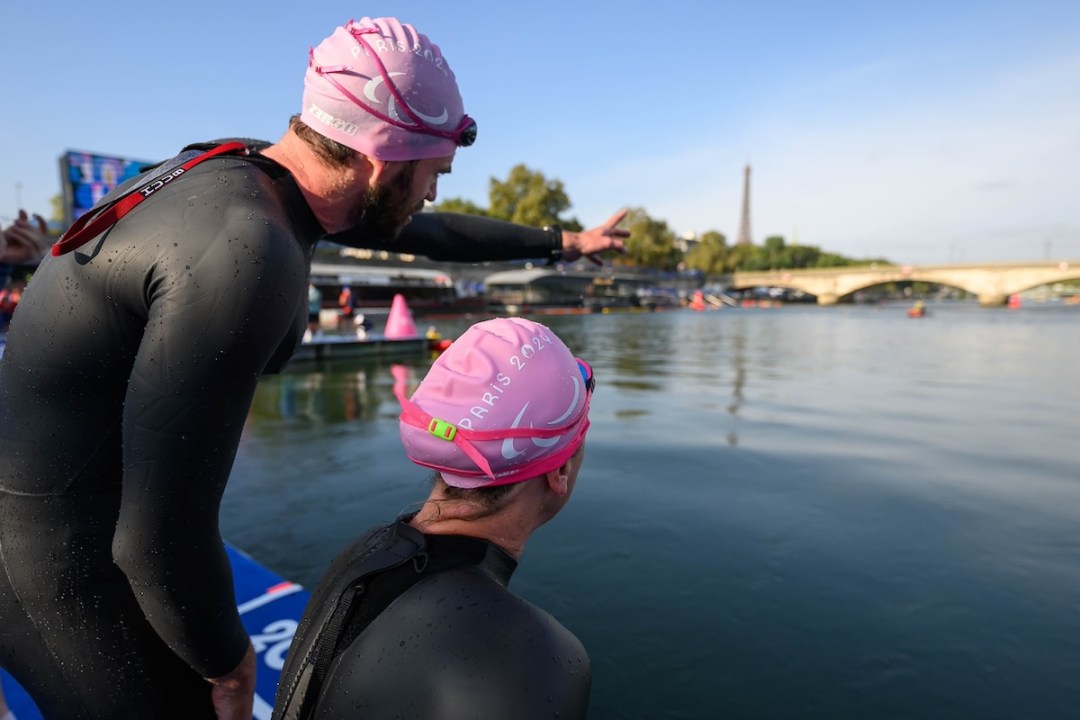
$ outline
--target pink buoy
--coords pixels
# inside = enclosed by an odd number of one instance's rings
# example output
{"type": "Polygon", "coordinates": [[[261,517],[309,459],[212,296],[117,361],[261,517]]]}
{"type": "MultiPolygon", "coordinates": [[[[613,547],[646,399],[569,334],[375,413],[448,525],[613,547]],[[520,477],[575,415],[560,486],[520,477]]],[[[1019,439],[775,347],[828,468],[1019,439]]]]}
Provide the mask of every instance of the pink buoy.
{"type": "Polygon", "coordinates": [[[419,337],[413,318],[403,295],[398,292],[393,299],[384,334],[387,339],[396,339],[419,337]]]}

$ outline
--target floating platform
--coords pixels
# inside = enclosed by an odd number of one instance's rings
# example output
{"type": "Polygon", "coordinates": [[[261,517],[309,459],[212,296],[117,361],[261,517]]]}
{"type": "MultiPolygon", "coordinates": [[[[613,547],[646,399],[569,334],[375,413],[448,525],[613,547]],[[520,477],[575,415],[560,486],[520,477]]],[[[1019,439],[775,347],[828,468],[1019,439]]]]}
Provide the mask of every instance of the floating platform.
{"type": "Polygon", "coordinates": [[[312,340],[303,342],[291,358],[290,363],[361,358],[394,358],[421,355],[428,351],[428,340],[423,337],[397,338],[393,339],[377,334],[370,334],[362,339],[349,335],[316,335],[312,340]]]}

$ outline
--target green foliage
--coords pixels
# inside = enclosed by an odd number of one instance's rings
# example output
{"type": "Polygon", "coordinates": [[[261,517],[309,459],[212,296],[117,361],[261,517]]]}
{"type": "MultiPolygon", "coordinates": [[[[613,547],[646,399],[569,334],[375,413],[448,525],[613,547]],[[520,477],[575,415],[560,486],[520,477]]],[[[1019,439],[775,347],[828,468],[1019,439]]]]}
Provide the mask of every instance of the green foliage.
{"type": "Polygon", "coordinates": [[[688,269],[698,270],[708,275],[723,274],[729,271],[728,264],[730,253],[725,235],[717,231],[711,230],[701,234],[698,243],[686,254],[685,264],[688,269]]]}
{"type": "Polygon", "coordinates": [[[747,263],[754,254],[756,249],[754,245],[742,244],[737,244],[729,249],[726,266],[728,271],[732,272],[736,270],[745,270],[747,263]]]}
{"type": "Polygon", "coordinates": [[[843,267],[859,263],[856,261],[834,253],[821,253],[813,266],[805,266],[809,267],[827,268],[831,267],[843,267]]]}
{"type": "Polygon", "coordinates": [[[536,227],[553,224],[568,225],[561,217],[571,205],[561,180],[548,180],[542,173],[530,169],[522,163],[512,168],[507,179],[502,181],[492,177],[489,182],[490,216],[524,225],[536,227]]]}
{"type": "Polygon", "coordinates": [[[737,270],[750,271],[763,271],[773,269],[768,256],[762,247],[754,245],[748,246],[740,246],[745,248],[742,258],[736,267],[737,270]]]}
{"type": "Polygon", "coordinates": [[[440,211],[465,213],[490,217],[532,227],[542,227],[548,225],[559,225],[567,230],[578,231],[584,229],[576,217],[565,218],[561,216],[572,206],[561,180],[548,180],[542,173],[529,169],[525,164],[518,164],[512,168],[505,182],[492,177],[489,182],[489,208],[485,209],[470,201],[458,198],[450,198],[437,204],[436,209],[440,211]]]}
{"type": "Polygon", "coordinates": [[[445,212],[466,214],[484,216],[488,216],[488,211],[469,200],[461,198],[449,198],[436,204],[435,209],[441,212],[445,212]]]}
{"type": "Polygon", "coordinates": [[[631,208],[624,223],[631,233],[626,242],[627,253],[622,260],[629,264],[666,270],[675,270],[682,259],[682,254],[675,246],[675,234],[664,221],[651,218],[643,208],[631,208]]]}
{"type": "MultiPolygon", "coordinates": [[[[782,236],[769,236],[762,246],[738,246],[742,251],[742,256],[731,266],[736,269],[748,271],[765,271],[769,270],[841,267],[866,263],[870,261],[858,261],[833,253],[824,252],[816,246],[804,245],[796,245],[788,246],[782,236]]],[[[880,263],[887,264],[886,260],[880,263]]]]}
{"type": "Polygon", "coordinates": [[[59,224],[66,222],[66,215],[64,207],[64,198],[62,194],[58,194],[53,196],[50,200],[51,211],[49,220],[59,224]]]}
{"type": "Polygon", "coordinates": [[[738,267],[739,270],[754,271],[764,271],[778,268],[785,249],[784,239],[779,236],[771,236],[766,239],[764,244],[760,246],[754,245],[744,247],[746,253],[738,267]]]}
{"type": "Polygon", "coordinates": [[[763,246],[763,250],[771,257],[775,257],[784,252],[785,248],[785,239],[781,236],[770,236],[765,239],[763,246]]]}

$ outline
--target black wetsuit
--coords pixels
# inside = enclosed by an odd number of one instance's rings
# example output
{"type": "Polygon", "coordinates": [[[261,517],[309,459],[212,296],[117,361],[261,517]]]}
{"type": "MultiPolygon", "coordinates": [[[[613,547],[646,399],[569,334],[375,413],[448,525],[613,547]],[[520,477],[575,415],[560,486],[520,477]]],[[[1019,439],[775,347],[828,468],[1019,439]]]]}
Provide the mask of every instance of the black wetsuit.
{"type": "MultiPolygon", "coordinates": [[[[42,261],[13,319],[0,372],[0,662],[26,687],[48,718],[213,718],[206,678],[225,675],[240,662],[249,644],[236,610],[229,565],[218,530],[218,508],[259,376],[280,369],[298,345],[306,326],[308,275],[314,245],[324,234],[288,171],[270,160],[259,156],[213,158],[185,173],[126,215],[111,229],[75,251],[42,261]]],[[[464,260],[548,256],[555,240],[547,233],[483,219],[444,215],[418,218],[392,247],[401,251],[464,260]]],[[[357,247],[380,247],[354,232],[331,238],[357,247]]]]}
{"type": "Polygon", "coordinates": [[[575,720],[585,717],[591,681],[589,658],[579,640],[547,613],[511,593],[506,587],[517,561],[496,546],[476,538],[423,534],[402,521],[370,531],[337,557],[314,592],[290,648],[279,685],[274,720],[328,720],[336,718],[409,718],[413,720],[453,720],[471,718],[530,720],[557,718],[575,720]]]}

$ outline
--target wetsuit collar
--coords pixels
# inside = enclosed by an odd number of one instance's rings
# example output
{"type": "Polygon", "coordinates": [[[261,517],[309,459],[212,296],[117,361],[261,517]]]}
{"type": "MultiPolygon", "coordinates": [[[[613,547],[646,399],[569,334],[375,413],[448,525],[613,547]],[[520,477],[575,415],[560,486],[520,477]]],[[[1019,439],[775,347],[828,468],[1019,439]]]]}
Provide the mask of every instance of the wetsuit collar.
{"type": "Polygon", "coordinates": [[[516,559],[493,543],[477,538],[459,535],[437,535],[425,534],[426,550],[433,563],[462,564],[474,565],[500,585],[506,587],[518,564],[516,559]]]}

